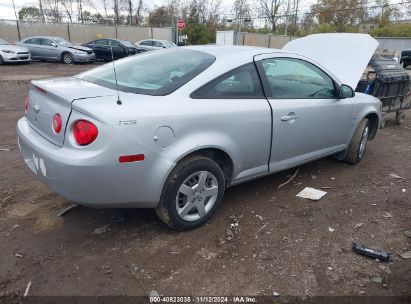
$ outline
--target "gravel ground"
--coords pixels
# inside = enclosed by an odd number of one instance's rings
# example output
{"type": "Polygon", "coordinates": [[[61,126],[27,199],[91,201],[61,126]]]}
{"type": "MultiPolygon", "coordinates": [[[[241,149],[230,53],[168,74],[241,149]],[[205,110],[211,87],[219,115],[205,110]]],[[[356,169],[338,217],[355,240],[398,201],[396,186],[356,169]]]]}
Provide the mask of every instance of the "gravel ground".
{"type": "Polygon", "coordinates": [[[18,150],[16,135],[16,122],[24,114],[24,103],[30,79],[74,75],[95,65],[78,65],[68,66],[56,63],[32,63],[28,65],[0,65],[0,229],[0,296],[22,295],[31,281],[29,295],[47,296],[98,295],[146,295],[153,290],[162,295],[271,295],[276,292],[283,296],[411,296],[411,259],[404,259],[398,254],[411,250],[411,239],[403,233],[411,230],[411,135],[411,112],[403,126],[396,126],[393,120],[368,144],[364,160],[356,167],[328,158],[300,166],[298,175],[289,186],[277,189],[295,170],[289,170],[228,189],[222,205],[207,225],[193,231],[185,232],[171,231],[159,221],[152,210],[125,210],[126,222],[113,224],[110,219],[118,210],[102,210],[79,207],[59,218],[56,213],[71,203],[52,192],[35,177],[25,165],[18,150]],[[387,264],[352,253],[350,246],[353,241],[390,252],[393,260],[387,264]],[[316,188],[329,187],[327,195],[317,202],[310,201],[296,197],[297,193],[307,186],[316,188]],[[238,223],[237,228],[230,228],[232,223],[238,223]],[[394,178],[389,174],[396,174],[402,178],[394,178]]]}

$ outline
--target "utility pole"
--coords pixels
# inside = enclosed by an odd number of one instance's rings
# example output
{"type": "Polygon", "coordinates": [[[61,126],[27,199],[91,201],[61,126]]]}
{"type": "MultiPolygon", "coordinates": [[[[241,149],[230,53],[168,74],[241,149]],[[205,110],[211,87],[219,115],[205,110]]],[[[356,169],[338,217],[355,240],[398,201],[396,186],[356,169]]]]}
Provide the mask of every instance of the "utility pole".
{"type": "Polygon", "coordinates": [[[21,39],[19,26],[19,22],[16,11],[14,0],[12,0],[13,7],[16,20],[17,30],[18,34],[18,38],[19,40],[21,39]]]}
{"type": "Polygon", "coordinates": [[[132,25],[132,4],[131,0],[128,1],[129,7],[129,19],[130,17],[129,21],[129,25],[132,25]]]}
{"type": "Polygon", "coordinates": [[[42,5],[42,1],[40,0],[39,1],[39,5],[40,11],[42,18],[42,22],[45,23],[45,17],[42,5]]]}

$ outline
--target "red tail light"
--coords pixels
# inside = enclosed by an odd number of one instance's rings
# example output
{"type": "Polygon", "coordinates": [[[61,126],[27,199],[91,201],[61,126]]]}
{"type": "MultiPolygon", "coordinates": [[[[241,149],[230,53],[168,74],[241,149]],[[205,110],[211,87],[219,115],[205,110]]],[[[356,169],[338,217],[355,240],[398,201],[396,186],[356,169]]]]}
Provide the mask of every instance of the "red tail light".
{"type": "Polygon", "coordinates": [[[26,95],[25,106],[25,116],[27,114],[28,110],[29,101],[29,97],[27,96],[26,95]]]}
{"type": "Polygon", "coordinates": [[[54,113],[53,120],[53,128],[55,132],[56,133],[60,133],[60,132],[62,128],[62,119],[60,114],[56,113],[55,115],[54,113]]]}
{"type": "Polygon", "coordinates": [[[87,145],[91,143],[97,138],[98,134],[98,130],[96,126],[92,123],[88,121],[84,120],[79,120],[74,123],[73,130],[74,137],[78,145],[84,146],[87,145]]]}

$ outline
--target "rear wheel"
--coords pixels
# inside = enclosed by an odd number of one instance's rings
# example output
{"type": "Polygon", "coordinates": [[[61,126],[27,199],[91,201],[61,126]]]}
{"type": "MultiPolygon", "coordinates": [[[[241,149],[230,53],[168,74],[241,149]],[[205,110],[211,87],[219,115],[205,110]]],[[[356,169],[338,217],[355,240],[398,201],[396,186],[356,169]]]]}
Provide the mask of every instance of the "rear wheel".
{"type": "Polygon", "coordinates": [[[0,65],[4,64],[4,61],[1,55],[0,56],[0,65]]]}
{"type": "Polygon", "coordinates": [[[156,213],[164,223],[177,230],[186,230],[193,229],[202,225],[210,218],[221,202],[225,188],[225,181],[222,170],[214,161],[203,156],[192,156],[179,163],[169,176],[164,186],[159,205],[156,209],[156,213]]]}
{"type": "Polygon", "coordinates": [[[363,119],[359,124],[351,140],[350,144],[348,148],[346,157],[345,161],[352,164],[357,164],[362,160],[368,139],[369,133],[369,119],[363,119]]]}
{"type": "Polygon", "coordinates": [[[72,64],[73,62],[73,58],[72,54],[71,54],[67,52],[65,53],[63,53],[62,57],[62,61],[66,64],[72,64]]]}

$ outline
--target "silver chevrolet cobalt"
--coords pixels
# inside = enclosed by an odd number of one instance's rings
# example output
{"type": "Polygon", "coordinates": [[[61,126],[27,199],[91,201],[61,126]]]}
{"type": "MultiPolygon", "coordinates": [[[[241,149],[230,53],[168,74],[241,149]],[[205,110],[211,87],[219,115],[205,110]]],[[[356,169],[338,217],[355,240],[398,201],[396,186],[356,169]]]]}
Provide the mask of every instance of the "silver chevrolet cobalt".
{"type": "Polygon", "coordinates": [[[99,207],[124,207],[155,208],[158,215],[168,226],[179,230],[192,229],[203,224],[210,218],[221,202],[226,188],[259,177],[283,170],[330,155],[353,164],[357,163],[363,158],[367,140],[374,138],[381,120],[380,101],[374,97],[353,91],[377,45],[376,41],[366,34],[319,34],[291,41],[282,50],[252,47],[220,46],[199,46],[176,48],[129,57],[91,70],[73,77],[33,81],[26,102],[26,115],[18,121],[18,133],[20,150],[28,167],[55,192],[79,205],[99,207]]]}

